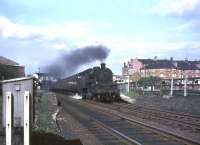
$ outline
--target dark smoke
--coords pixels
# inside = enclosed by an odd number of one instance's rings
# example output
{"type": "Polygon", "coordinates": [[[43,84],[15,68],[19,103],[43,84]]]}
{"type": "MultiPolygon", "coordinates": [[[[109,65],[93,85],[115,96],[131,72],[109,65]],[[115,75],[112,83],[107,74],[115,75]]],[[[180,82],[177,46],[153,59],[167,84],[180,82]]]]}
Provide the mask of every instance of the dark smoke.
{"type": "Polygon", "coordinates": [[[75,72],[79,67],[85,64],[91,63],[95,61],[102,61],[107,58],[108,54],[109,54],[109,50],[107,47],[100,45],[96,46],[88,46],[81,48],[76,49],[71,51],[68,53],[62,54],[51,64],[46,67],[45,68],[45,72],[49,73],[58,77],[63,77],[68,76],[75,72]]]}

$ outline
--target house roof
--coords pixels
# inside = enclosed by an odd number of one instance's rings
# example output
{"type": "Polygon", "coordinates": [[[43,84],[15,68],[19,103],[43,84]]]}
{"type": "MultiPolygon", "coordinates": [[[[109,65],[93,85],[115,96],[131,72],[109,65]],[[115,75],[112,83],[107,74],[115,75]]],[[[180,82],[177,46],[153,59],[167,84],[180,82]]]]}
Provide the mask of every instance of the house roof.
{"type": "Polygon", "coordinates": [[[178,63],[177,62],[178,66],[177,67],[184,70],[196,70],[200,69],[197,67],[197,63],[196,63],[192,61],[186,61],[188,60],[184,61],[177,61],[178,63]]]}
{"type": "Polygon", "coordinates": [[[137,59],[144,64],[150,64],[154,63],[154,60],[152,59],[137,59]]]}
{"type": "Polygon", "coordinates": [[[143,63],[143,64],[146,69],[172,69],[170,68],[185,70],[196,70],[200,69],[200,61],[196,61],[180,60],[174,60],[158,59],[139,59],[139,61],[143,63]]]}
{"type": "Polygon", "coordinates": [[[0,56],[0,65],[14,65],[15,66],[20,64],[14,61],[9,59],[2,56],[0,56]]]}
{"type": "Polygon", "coordinates": [[[161,60],[147,59],[142,59],[138,60],[141,61],[146,69],[154,69],[169,68],[175,68],[175,65],[171,62],[173,61],[167,60],[161,60]]]}

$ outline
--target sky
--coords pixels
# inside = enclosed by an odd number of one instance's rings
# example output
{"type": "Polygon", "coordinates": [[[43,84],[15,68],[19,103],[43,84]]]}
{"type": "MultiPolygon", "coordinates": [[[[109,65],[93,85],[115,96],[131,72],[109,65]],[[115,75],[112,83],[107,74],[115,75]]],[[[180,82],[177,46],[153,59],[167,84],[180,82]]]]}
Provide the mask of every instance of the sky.
{"type": "MultiPolygon", "coordinates": [[[[175,59],[183,59],[187,58],[193,60],[200,60],[200,54],[200,0],[58,0],[54,1],[44,0],[0,0],[0,55],[14,60],[25,66],[26,74],[37,72],[39,67],[46,65],[64,51],[69,52],[74,49],[90,45],[103,45],[110,49],[110,53],[108,57],[105,61],[108,67],[112,69],[115,74],[121,74],[121,69],[124,61],[127,61],[131,58],[152,58],[156,56],[161,59],[168,59],[172,56],[175,59]]],[[[100,63],[95,62],[84,67],[91,67],[100,63]]]]}

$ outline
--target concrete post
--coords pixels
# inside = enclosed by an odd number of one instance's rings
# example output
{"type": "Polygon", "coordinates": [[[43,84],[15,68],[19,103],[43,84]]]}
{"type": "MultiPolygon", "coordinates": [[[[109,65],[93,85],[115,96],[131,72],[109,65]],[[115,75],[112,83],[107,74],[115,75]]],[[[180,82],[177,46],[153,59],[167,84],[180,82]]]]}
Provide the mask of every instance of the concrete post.
{"type": "Polygon", "coordinates": [[[24,145],[30,145],[30,99],[31,99],[29,91],[25,91],[24,96],[24,145]]]}
{"type": "Polygon", "coordinates": [[[170,95],[173,96],[173,77],[171,80],[171,84],[170,95]]]}
{"type": "Polygon", "coordinates": [[[12,125],[13,121],[13,110],[12,112],[13,108],[12,109],[13,105],[13,100],[12,93],[10,92],[6,92],[6,145],[12,145],[12,129],[13,123],[12,125]]]}
{"type": "Polygon", "coordinates": [[[184,83],[184,96],[187,96],[187,78],[185,78],[184,83]]]}
{"type": "Polygon", "coordinates": [[[130,88],[130,76],[128,74],[128,86],[127,91],[129,94],[130,88]]]}

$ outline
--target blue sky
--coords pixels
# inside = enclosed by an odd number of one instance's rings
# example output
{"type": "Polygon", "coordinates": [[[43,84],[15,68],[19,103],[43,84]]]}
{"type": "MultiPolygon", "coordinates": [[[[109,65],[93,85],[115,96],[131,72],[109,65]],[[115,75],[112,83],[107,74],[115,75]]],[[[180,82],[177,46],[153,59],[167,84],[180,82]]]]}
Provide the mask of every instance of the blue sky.
{"type": "MultiPolygon", "coordinates": [[[[160,58],[169,58],[172,56],[176,59],[200,59],[200,30],[198,29],[200,25],[200,0],[112,0],[59,0],[55,1],[43,0],[0,0],[0,55],[13,59],[26,66],[26,73],[32,73],[37,71],[38,67],[47,63],[64,51],[69,51],[78,47],[89,45],[103,44],[111,50],[106,62],[111,69],[117,74],[121,73],[122,63],[132,57],[145,58],[152,58],[157,55],[160,58]]],[[[84,67],[98,64],[97,62],[84,67]]]]}

